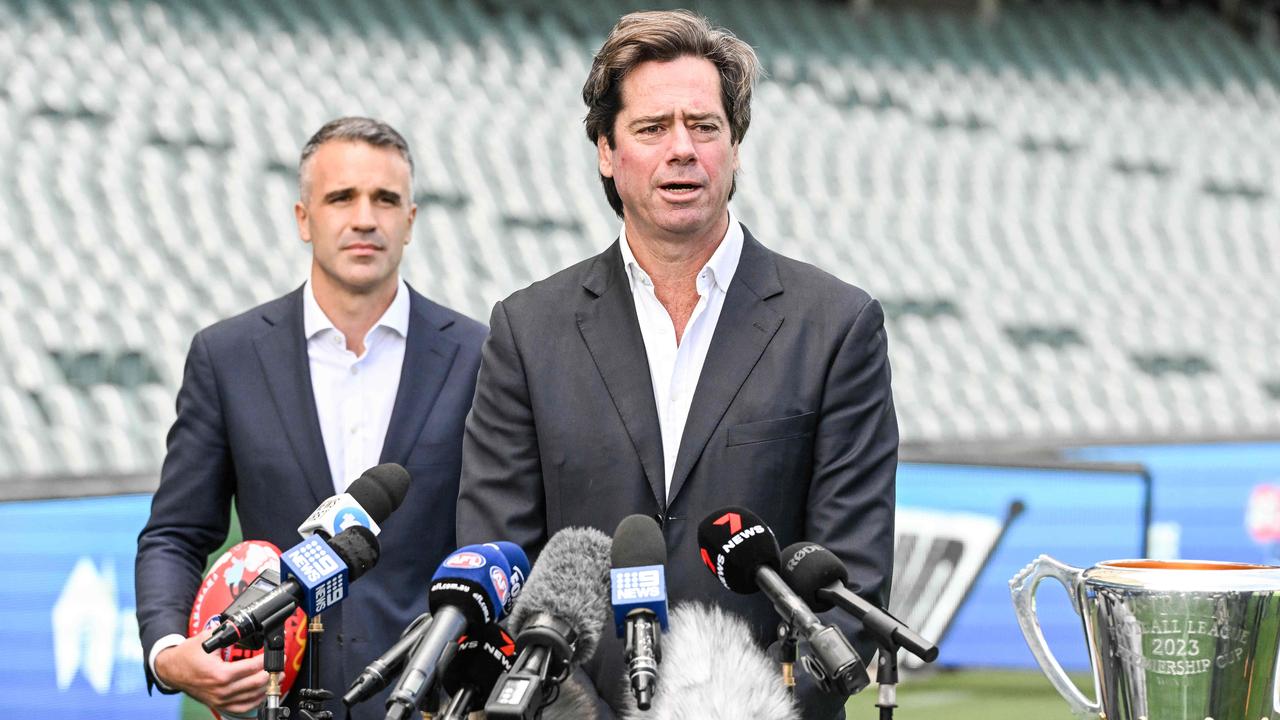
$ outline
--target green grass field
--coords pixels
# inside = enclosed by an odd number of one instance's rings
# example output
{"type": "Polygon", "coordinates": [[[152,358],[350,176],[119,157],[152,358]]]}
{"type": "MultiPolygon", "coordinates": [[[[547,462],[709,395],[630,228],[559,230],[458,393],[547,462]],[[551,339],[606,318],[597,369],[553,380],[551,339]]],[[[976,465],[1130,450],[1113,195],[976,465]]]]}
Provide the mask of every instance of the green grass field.
{"type": "MultiPolygon", "coordinates": [[[[1043,675],[1037,671],[967,670],[937,673],[927,677],[905,679],[898,687],[898,707],[894,717],[906,720],[1023,720],[1030,717],[1039,720],[1074,720],[1066,703],[1043,675]]],[[[876,689],[874,685],[849,700],[846,707],[849,720],[877,719],[876,689]]],[[[1093,697],[1092,682],[1087,676],[1073,676],[1075,681],[1088,697],[1093,697]]]]}

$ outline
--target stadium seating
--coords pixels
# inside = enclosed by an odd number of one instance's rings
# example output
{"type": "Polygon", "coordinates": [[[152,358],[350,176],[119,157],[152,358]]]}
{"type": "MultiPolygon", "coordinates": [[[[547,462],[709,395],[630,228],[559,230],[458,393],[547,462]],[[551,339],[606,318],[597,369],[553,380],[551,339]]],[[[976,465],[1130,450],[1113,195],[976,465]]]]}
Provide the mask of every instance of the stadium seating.
{"type": "MultiPolygon", "coordinates": [[[[997,20],[883,3],[864,16],[839,3],[708,0],[695,7],[756,45],[769,75],[757,91],[734,208],[756,235],[781,252],[809,261],[876,294],[886,309],[902,438],[912,442],[1261,435],[1280,431],[1279,183],[1280,51],[1245,40],[1205,11],[1163,14],[1138,3],[1005,3],[997,20]]],[[[411,285],[481,320],[504,295],[606,246],[618,228],[596,178],[594,149],[582,133],[580,89],[593,51],[627,3],[538,0],[273,4],[120,0],[33,3],[0,0],[0,476],[157,471],[187,348],[196,329],[300,285],[309,259],[292,220],[297,152],[310,132],[341,113],[376,115],[406,132],[415,153],[419,221],[403,269],[411,285]]]]}

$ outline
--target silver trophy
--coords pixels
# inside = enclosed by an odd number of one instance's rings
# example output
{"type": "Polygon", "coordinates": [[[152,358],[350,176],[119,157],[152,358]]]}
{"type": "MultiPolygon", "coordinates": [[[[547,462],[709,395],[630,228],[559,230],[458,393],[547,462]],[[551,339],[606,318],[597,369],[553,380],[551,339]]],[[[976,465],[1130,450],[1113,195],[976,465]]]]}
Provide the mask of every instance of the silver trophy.
{"type": "Polygon", "coordinates": [[[1078,716],[1111,720],[1280,720],[1280,686],[1277,682],[1277,656],[1280,645],[1280,567],[1219,562],[1134,560],[1107,561],[1088,569],[1073,568],[1043,554],[1009,581],[1016,616],[1028,645],[1044,673],[1078,716]],[[1045,642],[1035,607],[1036,588],[1047,577],[1062,583],[1082,620],[1093,673],[1096,700],[1090,700],[1072,683],[1045,642]]]}

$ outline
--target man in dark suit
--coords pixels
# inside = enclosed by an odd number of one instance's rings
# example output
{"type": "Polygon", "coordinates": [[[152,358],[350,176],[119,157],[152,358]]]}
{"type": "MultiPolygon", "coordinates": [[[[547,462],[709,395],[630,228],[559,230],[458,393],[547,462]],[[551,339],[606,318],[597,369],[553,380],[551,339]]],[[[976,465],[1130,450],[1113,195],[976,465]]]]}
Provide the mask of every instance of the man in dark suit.
{"type": "MultiPolygon", "coordinates": [[[[198,638],[184,639],[187,619],[208,554],[225,540],[231,500],[235,501],[244,538],[268,540],[283,550],[300,542],[296,528],[322,500],[340,492],[367,468],[386,461],[405,465],[412,479],[403,505],[380,526],[381,558],[341,605],[324,613],[326,629],[320,645],[321,687],[340,693],[363,666],[391,645],[408,622],[426,609],[426,590],[432,572],[454,545],[453,525],[464,419],[472,399],[485,327],[412,291],[399,277],[399,264],[416,212],[412,192],[412,160],[405,140],[392,127],[368,118],[341,118],[322,127],[304,148],[300,165],[300,199],[295,208],[300,235],[314,249],[310,277],[301,289],[198,332],[191,345],[151,518],[140,535],[136,566],[137,610],[149,681],[168,691],[180,690],[215,709],[249,712],[263,699],[266,683],[261,657],[228,663],[201,651],[198,638]]],[[[359,706],[353,717],[382,718],[384,696],[359,706]]]]}
{"type": "MultiPolygon", "coordinates": [[[[844,560],[861,595],[884,607],[892,568],[894,487],[898,441],[881,307],[864,292],[820,270],[767,250],[728,211],[757,65],[751,47],[696,15],[679,11],[629,14],[617,24],[597,54],[583,93],[589,109],[586,120],[607,197],[624,222],[620,238],[606,250],[496,304],[464,441],[462,485],[458,508],[459,543],[506,537],[535,555],[551,535],[566,526],[593,526],[610,533],[627,514],[646,513],[661,522],[668,549],[667,580],[671,600],[703,599],[723,605],[748,619],[765,645],[773,639],[778,619],[763,596],[734,596],[701,564],[695,528],[708,513],[726,504],[746,505],[767,520],[783,545],[804,539],[822,543],[844,560]]],[[[616,711],[626,690],[619,643],[609,640],[586,668],[603,701],[616,711]]],[[[843,717],[843,698],[809,688],[800,694],[807,718],[843,717]]],[[[852,620],[838,618],[865,660],[874,648],[852,620]]]]}

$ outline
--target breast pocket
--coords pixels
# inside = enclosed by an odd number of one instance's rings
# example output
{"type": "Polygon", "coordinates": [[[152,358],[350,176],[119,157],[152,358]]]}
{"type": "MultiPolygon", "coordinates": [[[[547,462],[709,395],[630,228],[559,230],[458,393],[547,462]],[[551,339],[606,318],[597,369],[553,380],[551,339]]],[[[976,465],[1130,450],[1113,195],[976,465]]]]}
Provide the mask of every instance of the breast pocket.
{"type": "Polygon", "coordinates": [[[750,422],[730,427],[727,432],[727,446],[731,447],[807,436],[813,433],[816,425],[817,413],[812,411],[803,414],[773,419],[750,422]]]}

